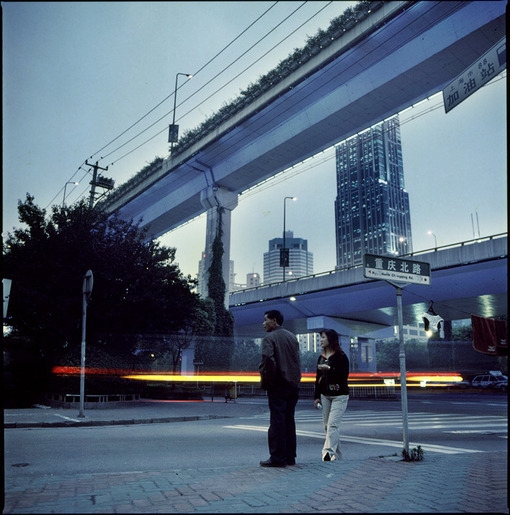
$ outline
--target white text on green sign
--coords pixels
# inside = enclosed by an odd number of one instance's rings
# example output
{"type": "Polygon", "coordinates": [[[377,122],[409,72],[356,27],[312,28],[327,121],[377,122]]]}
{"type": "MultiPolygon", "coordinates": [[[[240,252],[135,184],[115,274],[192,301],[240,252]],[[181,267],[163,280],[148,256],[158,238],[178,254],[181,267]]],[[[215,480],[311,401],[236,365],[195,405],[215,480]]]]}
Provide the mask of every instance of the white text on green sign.
{"type": "Polygon", "coordinates": [[[389,281],[412,283],[426,285],[430,284],[430,263],[414,261],[403,259],[372,255],[366,254],[364,261],[364,273],[365,277],[373,279],[381,279],[389,281]]]}

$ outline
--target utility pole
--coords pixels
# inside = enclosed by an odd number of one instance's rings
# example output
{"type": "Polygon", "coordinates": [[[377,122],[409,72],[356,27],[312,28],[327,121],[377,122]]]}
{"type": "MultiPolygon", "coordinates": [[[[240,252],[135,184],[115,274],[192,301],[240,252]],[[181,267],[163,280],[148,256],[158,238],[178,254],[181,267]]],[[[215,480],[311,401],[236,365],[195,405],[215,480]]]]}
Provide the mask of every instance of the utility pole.
{"type": "Polygon", "coordinates": [[[91,182],[90,181],[91,186],[89,203],[89,207],[92,208],[94,203],[95,193],[95,188],[97,184],[97,172],[98,170],[102,170],[106,171],[108,170],[108,166],[104,168],[98,166],[98,161],[93,165],[89,163],[88,164],[88,160],[86,160],[86,165],[94,167],[93,168],[93,178],[91,182]]]}

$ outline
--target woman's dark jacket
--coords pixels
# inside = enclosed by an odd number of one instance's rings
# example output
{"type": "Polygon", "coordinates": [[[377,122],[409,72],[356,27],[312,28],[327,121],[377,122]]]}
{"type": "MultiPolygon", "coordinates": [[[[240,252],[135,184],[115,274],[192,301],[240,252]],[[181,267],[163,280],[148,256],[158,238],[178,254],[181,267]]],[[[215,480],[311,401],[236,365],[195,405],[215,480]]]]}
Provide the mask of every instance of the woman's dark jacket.
{"type": "Polygon", "coordinates": [[[337,351],[327,359],[321,354],[318,359],[317,365],[326,364],[332,367],[326,371],[322,371],[317,368],[315,386],[314,399],[320,399],[321,394],[329,396],[349,395],[348,381],[349,369],[349,361],[347,355],[341,350],[337,351]]]}

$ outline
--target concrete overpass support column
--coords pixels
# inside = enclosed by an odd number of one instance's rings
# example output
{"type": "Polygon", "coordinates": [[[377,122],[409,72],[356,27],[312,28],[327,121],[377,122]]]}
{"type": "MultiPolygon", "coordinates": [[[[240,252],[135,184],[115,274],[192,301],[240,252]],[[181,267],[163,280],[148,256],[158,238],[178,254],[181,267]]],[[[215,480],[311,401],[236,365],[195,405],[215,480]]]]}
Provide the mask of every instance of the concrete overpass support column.
{"type": "Polygon", "coordinates": [[[222,265],[223,277],[226,289],[225,300],[225,305],[228,310],[228,292],[229,286],[230,256],[231,220],[231,212],[237,206],[238,202],[237,194],[220,187],[211,186],[201,191],[201,202],[203,206],[207,211],[205,257],[205,276],[208,281],[208,271],[210,267],[212,258],[212,249],[213,243],[220,228],[220,213],[221,215],[223,252],[222,261],[222,265]]]}
{"type": "Polygon", "coordinates": [[[358,337],[358,363],[360,371],[373,372],[377,372],[376,351],[375,339],[370,338],[358,337]]]}

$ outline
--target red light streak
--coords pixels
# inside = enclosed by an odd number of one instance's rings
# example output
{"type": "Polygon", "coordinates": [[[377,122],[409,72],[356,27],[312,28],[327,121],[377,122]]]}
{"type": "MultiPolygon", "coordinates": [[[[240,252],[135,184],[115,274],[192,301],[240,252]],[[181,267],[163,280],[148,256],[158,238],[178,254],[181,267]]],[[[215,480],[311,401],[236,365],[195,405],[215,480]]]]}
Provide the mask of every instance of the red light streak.
{"type": "MultiPolygon", "coordinates": [[[[127,379],[151,381],[172,382],[236,382],[257,383],[261,380],[258,372],[204,372],[197,375],[183,375],[165,371],[142,371],[126,369],[85,367],[85,375],[119,376],[127,379]]],[[[432,386],[436,387],[462,381],[462,376],[455,372],[438,372],[429,371],[425,372],[407,372],[406,379],[410,386],[432,386]]],[[[350,372],[349,377],[349,385],[354,386],[399,386],[400,374],[396,372],[350,372]],[[394,383],[388,383],[389,379],[394,383]]],[[[82,367],[74,366],[57,366],[52,369],[52,373],[56,375],[79,375],[82,367]]],[[[308,372],[302,374],[302,383],[315,383],[315,373],[308,372]]]]}

